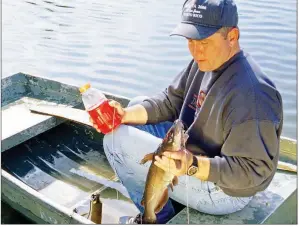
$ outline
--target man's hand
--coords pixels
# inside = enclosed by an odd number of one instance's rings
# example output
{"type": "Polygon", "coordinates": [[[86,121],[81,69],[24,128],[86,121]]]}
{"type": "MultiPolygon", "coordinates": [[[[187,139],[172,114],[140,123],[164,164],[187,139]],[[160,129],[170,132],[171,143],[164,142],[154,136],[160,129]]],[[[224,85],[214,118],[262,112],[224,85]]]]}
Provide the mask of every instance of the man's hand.
{"type": "MultiPolygon", "coordinates": [[[[120,103],[114,100],[110,100],[109,103],[110,106],[115,108],[117,112],[122,118],[122,124],[123,122],[125,113],[125,109],[122,107],[120,103]]],[[[101,132],[97,125],[91,117],[90,116],[89,120],[92,124],[95,129],[100,133],[101,133],[101,132]]]]}
{"type": "Polygon", "coordinates": [[[101,132],[98,127],[97,125],[91,117],[89,117],[89,121],[91,122],[93,127],[100,133],[101,133],[101,132]]]}
{"type": "Polygon", "coordinates": [[[177,176],[181,176],[186,174],[188,169],[192,163],[193,161],[193,157],[192,153],[185,149],[186,150],[174,152],[164,152],[161,158],[159,156],[155,156],[155,160],[154,164],[162,169],[167,172],[169,172],[177,176]]]}
{"type": "Polygon", "coordinates": [[[122,107],[120,103],[114,100],[110,100],[109,103],[110,106],[115,108],[117,112],[121,117],[122,119],[121,123],[124,123],[124,117],[126,113],[125,109],[122,107]]]}

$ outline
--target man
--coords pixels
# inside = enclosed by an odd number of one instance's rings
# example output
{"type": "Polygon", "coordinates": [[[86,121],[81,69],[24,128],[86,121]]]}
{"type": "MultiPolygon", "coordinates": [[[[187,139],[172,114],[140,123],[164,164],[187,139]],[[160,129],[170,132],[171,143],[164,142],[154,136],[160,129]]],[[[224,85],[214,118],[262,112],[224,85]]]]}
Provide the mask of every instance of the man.
{"type": "MultiPolygon", "coordinates": [[[[144,155],[152,152],[157,148],[165,134],[174,120],[180,118],[188,128],[189,138],[186,145],[187,157],[180,151],[170,154],[166,152],[162,158],[156,157],[153,163],[165,171],[169,171],[179,177],[179,185],[174,188],[171,198],[200,211],[211,214],[228,214],[239,210],[245,207],[256,193],[266,189],[275,174],[279,155],[279,140],[283,122],[281,97],[274,85],[266,76],[251,56],[241,50],[239,44],[238,14],[236,4],[231,0],[187,0],[183,6],[181,23],[177,27],[172,34],[181,36],[187,39],[190,52],[193,58],[189,64],[174,80],[165,91],[153,97],[136,99],[126,108],[122,108],[119,103],[113,101],[109,103],[116,108],[119,114],[123,116],[122,125],[112,133],[105,136],[104,141],[104,149],[110,163],[123,184],[127,188],[131,198],[142,214],[143,208],[140,204],[143,193],[145,181],[149,165],[143,166],[138,163],[144,155]],[[176,168],[174,160],[181,160],[181,169],[176,168]],[[134,127],[126,125],[138,125],[134,127]]],[[[157,216],[158,223],[166,223],[175,213],[170,199],[157,216]]],[[[135,218],[128,218],[121,223],[140,223],[141,214],[135,218]]]]}

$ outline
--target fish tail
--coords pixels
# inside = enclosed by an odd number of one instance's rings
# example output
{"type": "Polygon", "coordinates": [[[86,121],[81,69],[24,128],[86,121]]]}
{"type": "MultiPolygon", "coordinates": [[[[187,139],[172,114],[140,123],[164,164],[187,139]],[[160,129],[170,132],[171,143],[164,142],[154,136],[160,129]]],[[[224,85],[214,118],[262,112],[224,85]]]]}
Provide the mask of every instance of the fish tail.
{"type": "Polygon", "coordinates": [[[147,210],[145,210],[142,220],[143,223],[146,224],[155,224],[156,222],[156,214],[154,212],[150,212],[147,210]]]}

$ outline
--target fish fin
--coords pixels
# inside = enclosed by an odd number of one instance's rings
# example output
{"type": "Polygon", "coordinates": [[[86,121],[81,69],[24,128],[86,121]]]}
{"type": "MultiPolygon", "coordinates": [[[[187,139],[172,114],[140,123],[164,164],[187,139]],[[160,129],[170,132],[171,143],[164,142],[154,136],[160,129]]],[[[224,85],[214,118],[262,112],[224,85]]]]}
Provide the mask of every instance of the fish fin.
{"type": "Polygon", "coordinates": [[[154,154],[156,153],[148,153],[150,154],[146,154],[142,160],[141,159],[140,164],[144,164],[149,161],[152,161],[154,157],[154,154]]]}
{"type": "Polygon", "coordinates": [[[175,175],[172,181],[172,183],[174,186],[178,185],[178,177],[176,176],[175,175]]]}
{"type": "Polygon", "coordinates": [[[166,188],[160,199],[159,204],[158,202],[156,209],[155,207],[155,212],[156,214],[160,212],[163,208],[167,202],[169,197],[168,194],[168,188],[166,188]]]}
{"type": "Polygon", "coordinates": [[[145,207],[144,206],[144,196],[141,201],[141,206],[145,207]]]}

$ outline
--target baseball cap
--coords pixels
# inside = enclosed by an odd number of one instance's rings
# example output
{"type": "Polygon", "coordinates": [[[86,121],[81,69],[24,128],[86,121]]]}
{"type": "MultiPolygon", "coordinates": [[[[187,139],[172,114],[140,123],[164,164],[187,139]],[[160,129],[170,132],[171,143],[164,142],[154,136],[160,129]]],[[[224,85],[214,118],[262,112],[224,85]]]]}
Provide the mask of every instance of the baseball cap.
{"type": "Polygon", "coordinates": [[[238,23],[238,16],[237,7],[233,0],[188,0],[184,3],[182,11],[181,21],[170,35],[172,36],[175,35],[182,36],[191,39],[199,40],[204,39],[214,34],[218,30],[222,27],[237,27],[238,23]]]}

